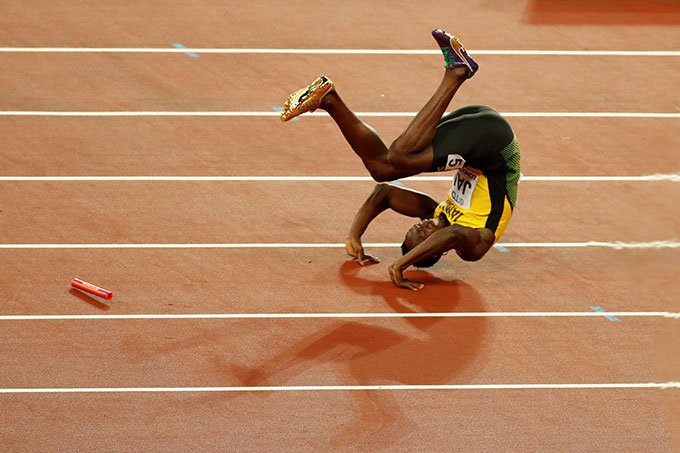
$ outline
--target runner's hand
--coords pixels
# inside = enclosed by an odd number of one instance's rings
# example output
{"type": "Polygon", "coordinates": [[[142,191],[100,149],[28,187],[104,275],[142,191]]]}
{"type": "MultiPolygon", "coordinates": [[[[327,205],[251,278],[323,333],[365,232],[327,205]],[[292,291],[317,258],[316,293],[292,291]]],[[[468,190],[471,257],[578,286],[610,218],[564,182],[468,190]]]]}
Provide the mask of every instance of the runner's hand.
{"type": "Polygon", "coordinates": [[[416,291],[423,288],[424,284],[420,283],[410,280],[404,278],[402,270],[392,264],[389,268],[390,277],[394,284],[400,287],[416,291]]]}
{"type": "Polygon", "coordinates": [[[361,238],[349,236],[346,241],[346,251],[348,255],[352,257],[356,260],[362,265],[379,263],[380,262],[379,258],[370,255],[365,253],[360,239],[361,238]]]}

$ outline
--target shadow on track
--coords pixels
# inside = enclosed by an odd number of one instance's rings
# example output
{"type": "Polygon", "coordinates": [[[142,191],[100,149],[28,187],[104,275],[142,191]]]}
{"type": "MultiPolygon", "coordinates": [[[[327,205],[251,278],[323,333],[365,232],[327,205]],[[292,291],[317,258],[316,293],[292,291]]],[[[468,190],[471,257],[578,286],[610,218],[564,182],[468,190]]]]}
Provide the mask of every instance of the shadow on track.
{"type": "MultiPolygon", "coordinates": [[[[286,385],[316,365],[323,364],[324,369],[331,367],[344,385],[414,384],[444,384],[470,381],[462,375],[476,360],[485,335],[486,318],[458,318],[424,317],[416,318],[374,319],[358,321],[337,321],[312,335],[294,342],[259,365],[249,366],[232,364],[231,370],[242,386],[286,385]]],[[[463,311],[484,312],[481,298],[475,289],[460,280],[446,281],[421,271],[411,272],[409,277],[426,284],[424,289],[414,292],[395,287],[390,281],[370,281],[359,276],[361,265],[349,260],[339,268],[340,280],[358,296],[344,308],[361,306],[362,297],[379,295],[392,310],[399,313],[429,313],[463,311]]],[[[349,393],[354,400],[356,419],[334,435],[332,441],[335,446],[349,446],[364,448],[388,447],[417,427],[416,421],[408,419],[400,407],[401,396],[389,391],[354,391],[349,393]]],[[[409,393],[409,398],[432,397],[432,392],[418,394],[409,393]]],[[[315,385],[334,384],[311,379],[315,385]]]]}

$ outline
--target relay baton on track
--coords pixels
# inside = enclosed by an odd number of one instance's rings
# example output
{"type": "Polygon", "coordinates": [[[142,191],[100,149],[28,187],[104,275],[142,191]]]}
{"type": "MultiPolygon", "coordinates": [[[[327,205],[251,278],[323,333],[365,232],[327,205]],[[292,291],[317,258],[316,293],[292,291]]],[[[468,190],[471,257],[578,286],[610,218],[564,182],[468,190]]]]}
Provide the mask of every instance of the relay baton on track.
{"type": "Polygon", "coordinates": [[[102,288],[92,284],[84,281],[78,278],[73,278],[71,282],[71,286],[73,287],[103,298],[107,300],[112,300],[114,295],[111,291],[102,288]]]}

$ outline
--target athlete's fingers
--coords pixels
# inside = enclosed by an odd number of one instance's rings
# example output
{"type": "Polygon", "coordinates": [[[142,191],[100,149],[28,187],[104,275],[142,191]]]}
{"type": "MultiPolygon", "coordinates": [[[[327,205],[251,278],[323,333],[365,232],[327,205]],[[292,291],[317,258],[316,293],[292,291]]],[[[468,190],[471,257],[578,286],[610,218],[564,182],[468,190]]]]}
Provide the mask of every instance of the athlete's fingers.
{"type": "Polygon", "coordinates": [[[360,265],[371,264],[380,262],[378,258],[365,253],[363,247],[352,242],[352,249],[353,255],[360,265]]]}
{"type": "Polygon", "coordinates": [[[399,272],[392,266],[391,265],[388,269],[389,274],[391,279],[397,286],[401,286],[401,283],[403,279],[402,276],[401,272],[399,272]]]}
{"type": "Polygon", "coordinates": [[[359,261],[361,265],[372,264],[379,263],[380,259],[377,257],[367,254],[363,253],[363,251],[362,251],[360,260],[359,261]]]}
{"type": "Polygon", "coordinates": [[[347,254],[357,260],[361,263],[364,259],[364,250],[362,245],[360,239],[351,237],[347,238],[345,246],[347,254]]]}
{"type": "Polygon", "coordinates": [[[414,291],[416,291],[423,288],[424,284],[416,282],[410,280],[405,280],[403,283],[407,286],[403,286],[414,291]]]}
{"type": "Polygon", "coordinates": [[[424,284],[420,283],[410,280],[404,278],[401,270],[395,267],[391,266],[388,269],[390,277],[394,284],[400,287],[416,291],[424,287],[424,284]]]}

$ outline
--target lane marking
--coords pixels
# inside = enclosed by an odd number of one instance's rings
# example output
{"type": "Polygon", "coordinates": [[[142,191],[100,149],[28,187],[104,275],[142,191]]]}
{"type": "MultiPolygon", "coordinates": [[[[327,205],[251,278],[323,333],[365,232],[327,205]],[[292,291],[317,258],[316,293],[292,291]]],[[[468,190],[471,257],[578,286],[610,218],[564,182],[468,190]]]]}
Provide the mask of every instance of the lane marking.
{"type": "MultiPolygon", "coordinates": [[[[309,54],[332,55],[439,55],[441,51],[430,49],[312,49],[290,48],[286,49],[276,48],[189,48],[179,49],[144,47],[129,48],[121,47],[0,47],[0,52],[7,53],[162,53],[174,53],[190,51],[195,53],[216,54],[309,54]]],[[[674,50],[528,50],[468,49],[468,52],[474,55],[516,56],[617,56],[630,57],[634,56],[647,57],[680,57],[680,51],[674,50]]]]}
{"type": "MultiPolygon", "coordinates": [[[[338,182],[360,181],[375,182],[370,176],[169,176],[124,176],[0,176],[0,181],[15,182],[35,182],[46,181],[77,182],[100,181],[133,181],[162,182],[166,181],[179,182],[269,182],[309,181],[338,182]]],[[[663,181],[680,182],[680,173],[666,174],[616,176],[522,176],[520,182],[650,182],[663,181]]],[[[405,178],[399,181],[393,181],[392,184],[401,185],[401,181],[442,181],[451,182],[452,176],[416,176],[405,178]]]]}
{"type": "Polygon", "coordinates": [[[677,182],[680,181],[680,173],[676,173],[672,174],[659,174],[636,176],[563,176],[522,176],[519,181],[540,181],[544,182],[561,181],[575,181],[586,182],[609,181],[673,181],[677,182]]]}
{"type": "Polygon", "coordinates": [[[198,54],[192,51],[182,44],[180,43],[174,43],[173,45],[176,49],[180,49],[187,55],[193,58],[198,58],[199,56],[198,54]]]}
{"type": "Polygon", "coordinates": [[[620,241],[608,242],[599,242],[595,241],[585,242],[543,243],[497,243],[500,245],[511,248],[514,247],[542,247],[551,248],[549,247],[564,248],[597,247],[612,248],[617,250],[630,249],[649,249],[680,248],[680,242],[673,240],[667,240],[665,241],[635,242],[624,242],[620,241]]]}
{"type": "MultiPolygon", "coordinates": [[[[0,249],[241,249],[264,248],[345,248],[345,243],[13,243],[0,244],[0,249]]],[[[627,249],[673,249],[680,248],[680,242],[673,240],[637,242],[600,242],[596,241],[584,242],[572,242],[498,243],[497,245],[509,248],[586,248],[591,247],[610,248],[618,250],[627,249]]],[[[379,248],[395,248],[400,247],[401,243],[365,243],[364,247],[379,248]]]]}
{"type": "Polygon", "coordinates": [[[208,319],[301,319],[356,318],[531,318],[540,317],[563,318],[579,317],[586,318],[598,318],[610,316],[623,317],[641,317],[652,318],[656,317],[680,319],[680,313],[657,311],[659,312],[603,312],[590,311],[586,312],[441,312],[425,313],[421,312],[399,313],[394,312],[384,313],[247,313],[217,313],[201,314],[197,313],[177,314],[141,314],[99,315],[0,315],[0,321],[51,321],[74,320],[123,320],[208,319]]]}
{"type": "Polygon", "coordinates": [[[676,381],[661,383],[584,383],[574,384],[570,383],[534,384],[464,384],[442,385],[367,385],[345,386],[261,386],[239,387],[120,387],[98,388],[0,388],[2,394],[100,393],[153,393],[208,392],[273,392],[318,391],[407,391],[440,390],[500,390],[587,389],[658,389],[666,390],[680,388],[680,383],[676,381]]]}
{"type": "MultiPolygon", "coordinates": [[[[0,111],[0,116],[81,117],[280,117],[279,113],[275,111],[0,111]]],[[[504,117],[512,117],[544,118],[548,117],[559,118],[680,118],[680,113],[644,112],[500,112],[504,117]]],[[[365,117],[414,117],[418,112],[355,112],[356,116],[365,117]]],[[[327,113],[323,112],[305,113],[304,117],[328,117],[327,113]]]]}
{"type": "Polygon", "coordinates": [[[608,312],[602,308],[598,306],[591,306],[591,309],[597,312],[605,314],[604,315],[604,317],[610,321],[615,322],[620,322],[620,320],[613,314],[608,312]]]}

